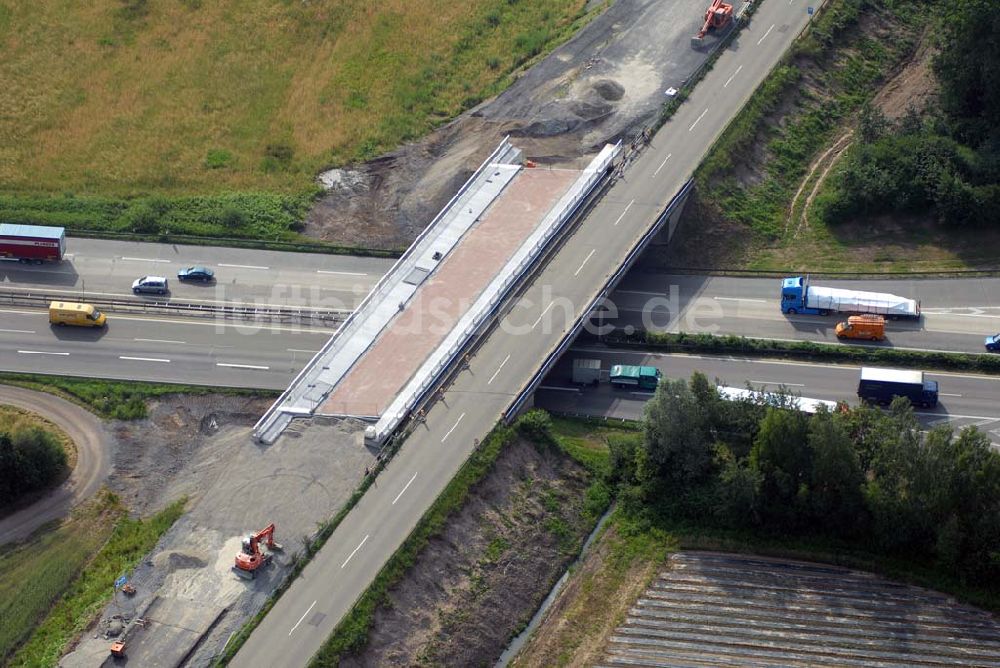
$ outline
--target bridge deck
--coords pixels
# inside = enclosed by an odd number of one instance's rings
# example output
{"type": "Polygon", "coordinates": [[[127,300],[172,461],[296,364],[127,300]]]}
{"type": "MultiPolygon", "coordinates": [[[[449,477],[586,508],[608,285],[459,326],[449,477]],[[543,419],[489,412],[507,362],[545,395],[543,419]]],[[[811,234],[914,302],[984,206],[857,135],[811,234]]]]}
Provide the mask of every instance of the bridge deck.
{"type": "Polygon", "coordinates": [[[575,170],[526,169],[521,171],[417,290],[410,300],[336,386],[318,412],[335,415],[380,415],[448,334],[512,256],[582,173],[575,170]]]}

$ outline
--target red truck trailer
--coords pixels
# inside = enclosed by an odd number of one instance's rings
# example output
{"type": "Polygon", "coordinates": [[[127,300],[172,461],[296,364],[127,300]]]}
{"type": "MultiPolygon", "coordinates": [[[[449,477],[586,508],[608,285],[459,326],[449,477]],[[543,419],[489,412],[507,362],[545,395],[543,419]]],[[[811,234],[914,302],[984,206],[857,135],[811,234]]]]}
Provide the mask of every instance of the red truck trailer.
{"type": "Polygon", "coordinates": [[[46,261],[61,261],[65,252],[65,230],[61,227],[55,227],[9,224],[0,224],[0,258],[15,259],[25,263],[33,263],[40,264],[46,261]]]}

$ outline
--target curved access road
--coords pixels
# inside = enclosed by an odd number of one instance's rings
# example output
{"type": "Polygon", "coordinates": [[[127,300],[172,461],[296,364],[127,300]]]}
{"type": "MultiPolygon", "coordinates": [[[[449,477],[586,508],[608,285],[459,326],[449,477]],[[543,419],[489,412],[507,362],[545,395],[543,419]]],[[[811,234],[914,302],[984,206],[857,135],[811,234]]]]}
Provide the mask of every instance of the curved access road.
{"type": "Polygon", "coordinates": [[[112,440],[100,419],[88,411],[70,402],[50,394],[6,385],[0,385],[0,405],[9,405],[39,414],[57,425],[74,441],[77,449],[77,465],[64,483],[31,505],[0,520],[0,545],[24,539],[36,529],[46,523],[64,516],[77,504],[94,494],[108,475],[112,467],[112,440]]]}

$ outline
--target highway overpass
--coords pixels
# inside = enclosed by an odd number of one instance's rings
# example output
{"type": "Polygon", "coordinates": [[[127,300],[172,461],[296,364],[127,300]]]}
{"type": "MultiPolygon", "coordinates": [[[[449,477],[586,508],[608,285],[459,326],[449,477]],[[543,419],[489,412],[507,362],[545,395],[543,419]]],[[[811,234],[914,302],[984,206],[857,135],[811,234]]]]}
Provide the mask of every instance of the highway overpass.
{"type": "Polygon", "coordinates": [[[729,119],[738,111],[809,19],[804,1],[762,3],[751,24],[722,56],[682,107],[583,220],[490,333],[438,401],[429,406],[423,419],[380,477],[378,487],[370,489],[249,638],[234,661],[249,666],[305,665],[465,460],[475,446],[533,378],[540,362],[561,345],[567,331],[578,321],[686,181],[729,119]]]}

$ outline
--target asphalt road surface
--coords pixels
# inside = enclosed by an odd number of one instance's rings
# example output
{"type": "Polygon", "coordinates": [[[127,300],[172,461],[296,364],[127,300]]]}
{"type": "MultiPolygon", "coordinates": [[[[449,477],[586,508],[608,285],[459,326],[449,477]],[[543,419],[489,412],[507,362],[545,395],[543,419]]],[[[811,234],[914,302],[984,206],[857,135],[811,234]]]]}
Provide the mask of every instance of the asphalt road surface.
{"type": "Polygon", "coordinates": [[[283,389],[332,335],[333,330],[301,328],[293,325],[266,325],[223,320],[185,320],[140,316],[112,315],[106,329],[94,329],[50,326],[45,312],[0,310],[0,366],[6,371],[69,375],[126,380],[142,380],[214,386],[283,389]]]}
{"type": "MultiPolygon", "coordinates": [[[[611,297],[613,317],[603,316],[605,321],[623,329],[743,335],[762,338],[804,340],[827,343],[837,342],[833,329],[845,316],[788,316],[780,312],[779,297],[780,279],[733,278],[678,275],[632,271],[611,297]]],[[[817,285],[892,293],[921,301],[922,316],[918,321],[901,320],[887,322],[887,339],[881,343],[850,342],[857,345],[984,353],[984,337],[1000,331],[1000,278],[974,279],[869,280],[812,280],[817,285]]]]}
{"type": "MultiPolygon", "coordinates": [[[[302,325],[256,325],[229,320],[111,314],[107,331],[49,327],[45,311],[0,306],[0,366],[3,370],[226,386],[284,389],[298,371],[324,343],[333,330],[302,325]]],[[[619,318],[594,319],[594,326],[614,322],[617,327],[726,334],[834,343],[833,327],[840,317],[788,316],[781,314],[774,296],[777,280],[667,275],[632,271],[612,297],[619,318]]],[[[983,352],[984,332],[1000,331],[1000,279],[958,279],[952,280],[833,282],[837,286],[873,287],[905,296],[920,296],[925,314],[921,320],[888,322],[888,340],[880,343],[853,342],[840,345],[888,346],[952,351],[983,352]]]]}
{"type": "MultiPolygon", "coordinates": [[[[774,390],[782,385],[799,396],[858,404],[856,392],[860,366],[676,354],[663,354],[578,345],[567,353],[554,368],[535,397],[536,406],[556,412],[619,419],[637,420],[642,417],[645,404],[651,396],[650,392],[612,388],[606,381],[595,387],[578,387],[571,383],[572,358],[600,359],[606,380],[611,364],[641,364],[659,367],[666,377],[688,379],[694,371],[700,371],[717,384],[743,388],[749,381],[755,389],[774,390]]],[[[925,377],[939,382],[939,405],[934,409],[917,409],[917,415],[925,425],[951,423],[957,427],[976,425],[990,436],[1000,448],[1000,377],[944,372],[927,372],[925,377]]]]}
{"type": "Polygon", "coordinates": [[[705,152],[809,20],[805,0],[774,0],[761,4],[751,24],[719,59],[675,117],[658,132],[645,152],[632,164],[624,179],[615,184],[541,272],[503,322],[482,344],[469,366],[433,407],[378,480],[378,486],[371,488],[249,638],[233,662],[242,666],[305,666],[310,659],[467,458],[478,439],[483,438],[548,353],[558,345],[569,325],[585,310],[610,275],[697,166],[705,152]]]}
{"type": "Polygon", "coordinates": [[[66,259],[59,264],[25,265],[12,261],[0,261],[0,289],[64,296],[78,296],[84,301],[87,295],[109,298],[132,298],[131,283],[143,275],[167,276],[172,300],[188,303],[251,303],[259,305],[298,306],[331,309],[353,309],[395,260],[338,255],[283,252],[201,246],[192,246],[68,238],[66,259]],[[216,281],[211,284],[181,282],[175,278],[179,269],[190,265],[205,265],[215,270],[216,281]]]}
{"type": "Polygon", "coordinates": [[[0,404],[10,405],[39,414],[60,427],[75,443],[77,450],[77,464],[67,481],[31,505],[0,520],[0,544],[23,539],[40,526],[67,514],[73,506],[94,494],[110,472],[112,465],[112,442],[99,418],[77,405],[50,394],[0,384],[0,404]]]}

